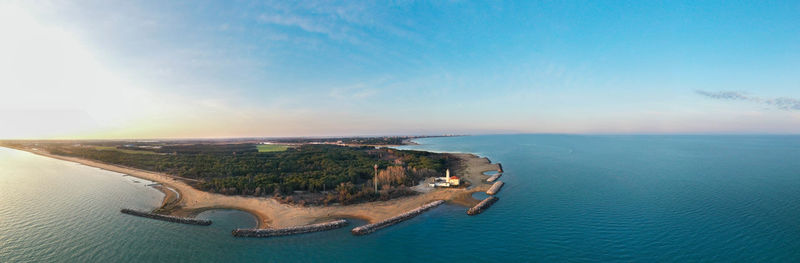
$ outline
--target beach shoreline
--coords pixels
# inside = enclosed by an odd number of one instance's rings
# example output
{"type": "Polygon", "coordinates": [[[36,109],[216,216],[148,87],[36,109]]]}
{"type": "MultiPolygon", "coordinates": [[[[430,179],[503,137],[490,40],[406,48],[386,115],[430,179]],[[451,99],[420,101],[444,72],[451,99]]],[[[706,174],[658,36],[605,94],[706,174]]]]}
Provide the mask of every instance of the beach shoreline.
{"type": "Polygon", "coordinates": [[[258,221],[258,228],[275,228],[305,225],[335,218],[356,218],[372,223],[387,219],[430,202],[440,200],[466,207],[471,207],[480,201],[471,197],[473,193],[487,190],[491,185],[485,181],[489,176],[482,174],[487,171],[498,170],[499,166],[490,162],[488,158],[466,153],[449,153],[461,161],[454,174],[469,182],[471,187],[435,189],[429,192],[385,201],[368,202],[350,205],[310,206],[306,207],[281,203],[270,197],[234,196],[205,192],[194,188],[185,181],[192,179],[181,178],[169,175],[80,158],[57,155],[38,149],[1,146],[60,160],[72,162],[92,167],[124,174],[156,182],[161,183],[160,191],[165,194],[161,207],[155,209],[154,212],[167,215],[187,217],[193,217],[204,211],[216,209],[231,209],[243,211],[252,214],[258,221]]]}

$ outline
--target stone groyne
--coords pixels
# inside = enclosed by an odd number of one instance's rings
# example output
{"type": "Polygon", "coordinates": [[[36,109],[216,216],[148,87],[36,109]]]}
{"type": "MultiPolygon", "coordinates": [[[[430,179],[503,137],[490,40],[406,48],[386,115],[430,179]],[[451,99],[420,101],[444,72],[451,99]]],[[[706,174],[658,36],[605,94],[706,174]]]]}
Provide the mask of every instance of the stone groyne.
{"type": "Polygon", "coordinates": [[[498,173],[493,175],[487,179],[487,182],[493,182],[499,178],[501,175],[502,177],[502,173],[498,173]]]}
{"type": "Polygon", "coordinates": [[[129,209],[121,209],[121,213],[148,218],[178,223],[207,226],[212,224],[212,221],[208,220],[189,218],[170,216],[158,214],[147,212],[138,211],[129,209]]]}
{"type": "Polygon", "coordinates": [[[494,196],[489,196],[473,207],[467,210],[467,214],[470,215],[476,215],[481,213],[485,210],[487,209],[499,199],[500,198],[498,198],[494,196]]]}
{"type": "Polygon", "coordinates": [[[504,184],[502,181],[497,181],[491,186],[489,190],[486,191],[486,194],[491,195],[495,195],[501,188],[504,184]]]}
{"type": "Polygon", "coordinates": [[[416,216],[430,209],[440,205],[444,203],[442,199],[425,204],[417,208],[403,213],[397,216],[386,219],[379,222],[358,227],[351,230],[352,234],[357,235],[363,235],[371,233],[375,231],[398,223],[407,220],[416,216]]]}
{"type": "Polygon", "coordinates": [[[502,166],[502,164],[501,163],[497,163],[498,167],[498,173],[502,173],[504,172],[502,166]]]}
{"type": "Polygon", "coordinates": [[[268,237],[292,235],[330,230],[340,228],[348,224],[347,220],[342,219],[323,223],[275,229],[236,229],[232,231],[233,236],[240,237],[268,237]]]}

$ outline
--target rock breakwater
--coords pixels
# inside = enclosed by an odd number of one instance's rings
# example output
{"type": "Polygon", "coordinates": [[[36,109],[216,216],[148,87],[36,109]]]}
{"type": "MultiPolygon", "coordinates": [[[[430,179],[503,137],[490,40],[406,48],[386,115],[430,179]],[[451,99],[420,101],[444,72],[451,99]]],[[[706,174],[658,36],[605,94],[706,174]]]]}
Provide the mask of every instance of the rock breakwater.
{"type": "Polygon", "coordinates": [[[158,214],[147,212],[138,211],[129,209],[121,209],[121,213],[137,216],[154,219],[171,222],[187,224],[208,226],[212,224],[212,220],[207,220],[199,219],[170,216],[158,214]]]}
{"type": "Polygon", "coordinates": [[[473,207],[468,210],[467,209],[467,214],[470,215],[476,215],[481,213],[487,209],[498,200],[500,199],[494,196],[489,196],[473,207]]]}
{"type": "Polygon", "coordinates": [[[344,219],[322,223],[275,229],[236,229],[232,231],[233,236],[240,237],[268,237],[292,235],[315,232],[331,230],[343,227],[347,225],[348,221],[344,219]]]}
{"type": "Polygon", "coordinates": [[[352,234],[357,235],[365,235],[386,227],[396,224],[414,217],[430,209],[440,205],[444,203],[442,199],[425,204],[417,208],[403,213],[397,216],[386,219],[379,222],[358,227],[351,230],[352,234]]]}

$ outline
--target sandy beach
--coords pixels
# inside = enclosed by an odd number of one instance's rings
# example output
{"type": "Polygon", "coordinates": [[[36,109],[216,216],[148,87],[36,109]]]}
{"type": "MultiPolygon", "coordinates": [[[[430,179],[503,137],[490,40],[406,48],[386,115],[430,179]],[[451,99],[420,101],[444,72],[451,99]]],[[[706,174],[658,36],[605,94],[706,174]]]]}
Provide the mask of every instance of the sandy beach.
{"type": "Polygon", "coordinates": [[[481,158],[472,154],[453,154],[461,160],[461,164],[453,174],[470,182],[471,186],[467,188],[456,188],[436,189],[426,193],[385,201],[371,202],[351,205],[311,206],[307,207],[283,204],[269,197],[231,196],[206,192],[195,189],[183,181],[190,180],[169,175],[78,158],[55,155],[41,150],[25,148],[21,150],[48,157],[77,163],[106,170],[125,174],[161,183],[157,189],[166,194],[161,206],[155,212],[171,215],[189,217],[210,209],[235,209],[253,214],[258,220],[260,228],[277,228],[303,225],[325,221],[336,218],[358,218],[373,223],[396,215],[436,200],[442,200],[467,207],[477,204],[480,201],[471,197],[472,193],[486,190],[491,186],[484,181],[490,176],[482,175],[486,171],[499,170],[498,165],[490,162],[488,158],[481,158]]]}

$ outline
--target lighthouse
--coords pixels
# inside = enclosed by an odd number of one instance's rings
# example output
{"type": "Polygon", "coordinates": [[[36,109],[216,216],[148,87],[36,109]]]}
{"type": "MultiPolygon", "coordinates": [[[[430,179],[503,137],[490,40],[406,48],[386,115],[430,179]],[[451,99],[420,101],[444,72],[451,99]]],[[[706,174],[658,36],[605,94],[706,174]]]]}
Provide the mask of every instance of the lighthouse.
{"type": "Polygon", "coordinates": [[[444,177],[438,177],[434,178],[434,182],[429,184],[430,187],[446,187],[457,186],[460,184],[460,180],[458,177],[454,176],[450,176],[450,172],[449,169],[447,169],[444,177]]]}
{"type": "Polygon", "coordinates": [[[449,185],[450,186],[456,186],[460,185],[460,180],[458,177],[454,176],[450,176],[450,172],[448,168],[446,171],[446,175],[445,180],[449,185]]]}

